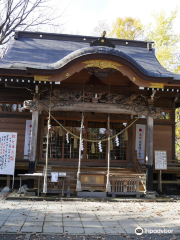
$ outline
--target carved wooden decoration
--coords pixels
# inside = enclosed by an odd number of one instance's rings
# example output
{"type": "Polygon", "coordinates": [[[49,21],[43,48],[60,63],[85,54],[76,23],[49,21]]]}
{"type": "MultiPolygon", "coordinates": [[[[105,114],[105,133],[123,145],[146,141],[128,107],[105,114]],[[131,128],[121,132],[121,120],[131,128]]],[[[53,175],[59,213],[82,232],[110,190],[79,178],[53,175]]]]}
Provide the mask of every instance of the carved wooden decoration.
{"type": "MultiPolygon", "coordinates": [[[[64,102],[85,102],[102,103],[121,104],[128,104],[126,105],[132,104],[144,106],[145,105],[145,101],[143,98],[143,96],[136,94],[126,95],[110,93],[94,93],[85,91],[84,93],[81,91],[68,90],[64,90],[54,89],[52,93],[52,97],[51,98],[52,100],[56,100],[64,102]]],[[[49,96],[46,97],[49,98],[49,96]]]]}
{"type": "MultiPolygon", "coordinates": [[[[107,112],[117,114],[125,114],[140,115],[142,114],[146,116],[150,116],[154,117],[161,116],[162,112],[162,108],[156,108],[152,106],[147,106],[143,101],[142,103],[142,99],[137,96],[135,98],[134,93],[132,97],[132,95],[128,97],[127,96],[121,99],[117,98],[116,102],[110,103],[111,102],[106,103],[96,102],[99,101],[95,98],[90,101],[88,99],[85,99],[89,101],[83,102],[81,101],[82,97],[81,95],[76,98],[75,97],[73,102],[73,100],[69,101],[65,100],[64,101],[60,100],[52,100],[51,103],[51,110],[54,111],[74,111],[95,112],[103,113],[107,112]]],[[[40,110],[49,109],[49,100],[43,100],[39,101],[28,100],[24,101],[23,109],[29,109],[32,111],[40,110]]],[[[66,98],[67,100],[67,95],[66,98]]]]}
{"type": "MultiPolygon", "coordinates": [[[[154,90],[150,96],[145,96],[138,94],[131,94],[127,95],[111,93],[99,93],[84,91],[70,90],[62,89],[64,90],[55,89],[52,91],[51,102],[51,111],[74,111],[95,112],[104,113],[108,112],[116,114],[124,114],[141,115],[143,112],[143,115],[156,117],[161,115],[163,109],[159,108],[155,108],[154,105],[155,96],[156,91],[154,90]]],[[[49,109],[49,92],[44,100],[38,101],[38,99],[30,100],[25,101],[24,104],[23,109],[29,109],[32,111],[43,110],[43,105],[47,109],[49,109]]]]}
{"type": "Polygon", "coordinates": [[[150,83],[149,89],[150,88],[154,88],[163,89],[164,88],[164,84],[160,83],[150,83]]]}
{"type": "Polygon", "coordinates": [[[49,78],[50,80],[51,76],[47,75],[42,76],[44,75],[35,75],[34,78],[35,81],[50,81],[49,78]]]}
{"type": "Polygon", "coordinates": [[[119,67],[121,67],[123,66],[119,64],[111,61],[103,60],[93,60],[89,61],[83,62],[83,64],[86,64],[85,68],[96,67],[100,68],[101,69],[109,68],[114,69],[118,71],[119,71],[119,67]]]}

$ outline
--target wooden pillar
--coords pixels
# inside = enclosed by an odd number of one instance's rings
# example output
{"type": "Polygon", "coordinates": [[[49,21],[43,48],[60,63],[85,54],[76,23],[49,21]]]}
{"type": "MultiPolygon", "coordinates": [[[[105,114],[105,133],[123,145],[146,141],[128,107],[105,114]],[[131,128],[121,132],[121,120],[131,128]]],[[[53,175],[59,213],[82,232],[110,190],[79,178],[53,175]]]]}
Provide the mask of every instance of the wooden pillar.
{"type": "MultiPolygon", "coordinates": [[[[134,152],[133,137],[133,127],[132,125],[129,129],[129,137],[128,141],[129,147],[129,164],[136,164],[132,161],[134,161],[134,152]]],[[[134,120],[135,119],[132,119],[130,119],[129,122],[130,125],[134,120]]],[[[134,117],[133,116],[134,115],[129,115],[131,116],[130,117],[132,116],[132,118],[134,117]]]]}
{"type": "Polygon", "coordinates": [[[158,173],[158,189],[161,193],[162,191],[162,173],[161,169],[158,173]]]}
{"type": "Polygon", "coordinates": [[[7,185],[10,189],[10,177],[12,176],[8,175],[7,176],[6,187],[7,185]]]}
{"type": "Polygon", "coordinates": [[[154,122],[153,117],[149,116],[147,118],[146,138],[146,191],[148,192],[152,192],[153,190],[153,120],[154,122]]]}
{"type": "MultiPolygon", "coordinates": [[[[39,111],[33,111],[32,114],[32,133],[30,145],[29,163],[29,166],[28,173],[34,173],[35,169],[36,152],[37,140],[38,124],[39,111]]],[[[29,189],[33,189],[34,187],[34,181],[33,179],[29,179],[28,182],[28,187],[29,189]]]]}

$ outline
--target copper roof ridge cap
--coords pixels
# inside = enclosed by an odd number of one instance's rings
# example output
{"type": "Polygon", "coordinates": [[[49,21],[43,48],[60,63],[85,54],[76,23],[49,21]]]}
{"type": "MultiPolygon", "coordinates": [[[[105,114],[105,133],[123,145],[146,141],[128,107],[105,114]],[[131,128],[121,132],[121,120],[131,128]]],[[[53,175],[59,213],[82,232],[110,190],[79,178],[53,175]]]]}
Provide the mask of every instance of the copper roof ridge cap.
{"type": "MultiPolygon", "coordinates": [[[[36,31],[38,32],[28,31],[19,31],[15,30],[14,33],[15,31],[15,37],[16,35],[15,39],[18,39],[20,36],[20,34],[32,35],[32,36],[28,38],[34,38],[33,37],[33,35],[36,36],[38,35],[53,36],[76,38],[83,38],[81,39],[85,38],[90,40],[94,40],[102,37],[93,36],[79,35],[66,34],[52,33],[42,32],[36,31]]],[[[145,41],[139,40],[123,39],[114,38],[104,37],[108,40],[118,42],[123,42],[140,43],[155,43],[152,41],[145,41]]],[[[42,38],[45,39],[47,38],[42,38]]],[[[29,37],[25,37],[27,38],[29,37]]]]}

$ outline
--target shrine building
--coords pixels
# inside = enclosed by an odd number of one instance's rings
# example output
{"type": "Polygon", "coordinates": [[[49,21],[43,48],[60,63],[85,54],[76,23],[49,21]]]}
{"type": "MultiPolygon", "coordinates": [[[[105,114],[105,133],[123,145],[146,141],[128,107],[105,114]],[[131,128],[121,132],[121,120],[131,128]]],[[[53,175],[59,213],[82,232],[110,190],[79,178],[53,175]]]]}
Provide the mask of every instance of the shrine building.
{"type": "MultiPolygon", "coordinates": [[[[162,191],[166,187],[179,184],[176,178],[180,165],[175,159],[175,110],[179,105],[180,75],[167,71],[157,60],[152,46],[153,42],[107,38],[103,35],[99,37],[20,31],[16,31],[6,54],[0,61],[0,133],[7,132],[17,133],[17,143],[15,161],[15,187],[19,187],[19,174],[33,173],[44,173],[46,180],[42,177],[39,190],[49,193],[62,193],[62,184],[66,195],[89,196],[115,196],[128,195],[154,197],[154,191],[162,191]],[[51,182],[51,173],[65,174],[66,178],[62,183],[61,176],[55,184],[51,182]],[[43,191],[43,184],[47,184],[47,189],[43,191]]],[[[6,167],[10,160],[1,150],[0,155],[0,180],[9,186],[13,178],[6,174],[6,167]]],[[[29,192],[36,191],[38,181],[34,178],[22,182],[27,183],[29,192]]]]}

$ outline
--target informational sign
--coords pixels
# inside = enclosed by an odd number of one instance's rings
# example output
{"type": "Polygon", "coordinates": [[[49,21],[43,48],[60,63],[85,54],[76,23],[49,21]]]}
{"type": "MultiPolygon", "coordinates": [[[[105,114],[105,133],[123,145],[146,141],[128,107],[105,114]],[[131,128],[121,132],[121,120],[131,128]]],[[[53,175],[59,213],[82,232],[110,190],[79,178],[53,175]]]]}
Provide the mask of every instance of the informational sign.
{"type": "Polygon", "coordinates": [[[155,151],[155,168],[156,170],[160,170],[167,169],[167,155],[166,151],[155,151]]]}
{"type": "Polygon", "coordinates": [[[137,158],[140,159],[145,159],[145,125],[140,124],[136,124],[136,148],[135,148],[137,151],[137,158]]]}
{"type": "Polygon", "coordinates": [[[51,172],[51,182],[58,182],[58,172],[51,172]]]}
{"type": "Polygon", "coordinates": [[[15,176],[14,175],[15,163],[16,153],[17,135],[17,133],[4,132],[0,132],[0,174],[11,175],[15,176]]]}
{"type": "Polygon", "coordinates": [[[27,156],[30,154],[30,143],[31,139],[32,127],[32,120],[26,120],[26,125],[25,138],[24,151],[24,155],[27,156]]]}

